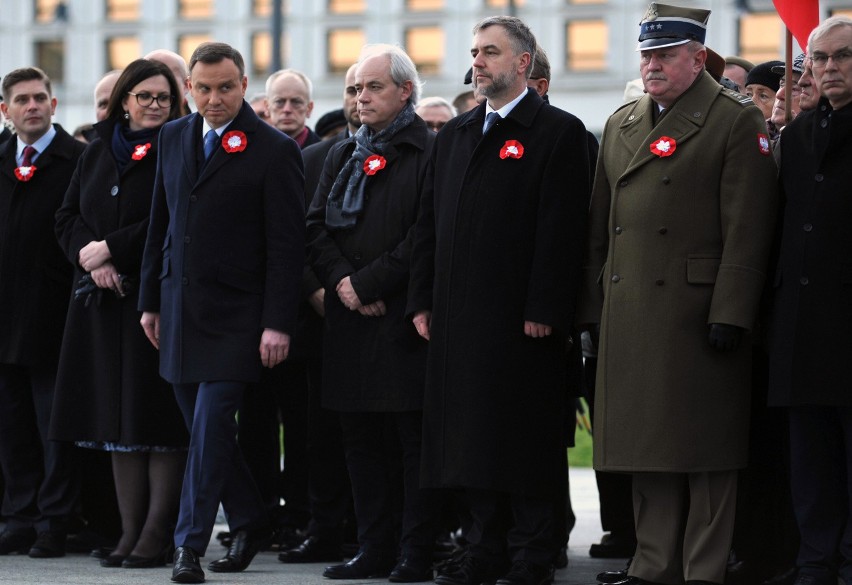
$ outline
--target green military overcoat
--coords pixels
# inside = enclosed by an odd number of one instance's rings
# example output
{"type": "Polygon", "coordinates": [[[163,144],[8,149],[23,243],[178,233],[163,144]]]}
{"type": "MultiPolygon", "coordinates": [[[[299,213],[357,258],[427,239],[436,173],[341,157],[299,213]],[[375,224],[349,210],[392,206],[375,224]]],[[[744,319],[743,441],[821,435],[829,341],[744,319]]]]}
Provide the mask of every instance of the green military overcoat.
{"type": "Polygon", "coordinates": [[[750,394],[750,346],[748,335],[736,352],[719,353],[708,344],[708,332],[711,322],[753,328],[764,282],[777,205],[776,170],[760,111],[746,97],[722,88],[704,72],[654,126],[653,108],[657,107],[648,95],[622,107],[608,119],[601,144],[590,212],[590,233],[579,321],[602,323],[596,394],[594,463],[599,470],[687,472],[735,469],[746,465],[750,394]]]}

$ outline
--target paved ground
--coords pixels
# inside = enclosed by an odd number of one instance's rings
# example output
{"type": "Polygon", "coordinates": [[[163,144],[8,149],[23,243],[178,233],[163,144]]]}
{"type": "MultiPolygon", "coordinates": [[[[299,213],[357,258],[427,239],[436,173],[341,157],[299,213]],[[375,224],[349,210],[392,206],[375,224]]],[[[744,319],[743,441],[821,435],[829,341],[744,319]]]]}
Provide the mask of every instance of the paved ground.
{"type": "MultiPolygon", "coordinates": [[[[170,584],[171,567],[144,570],[108,569],[99,566],[97,560],[81,555],[70,555],[61,559],[33,560],[25,556],[11,555],[0,558],[0,583],[19,585],[90,585],[94,584],[125,585],[170,584]]],[[[589,558],[588,551],[590,544],[599,541],[601,534],[598,512],[598,499],[593,470],[584,468],[571,470],[571,497],[577,520],[569,545],[569,567],[557,572],[556,583],[560,585],[590,585],[596,583],[595,576],[599,571],[623,568],[624,560],[603,561],[589,558]]],[[[247,571],[237,574],[218,574],[207,572],[207,582],[212,584],[255,585],[328,585],[339,583],[343,585],[360,585],[366,583],[388,583],[384,580],[362,581],[330,581],[320,576],[325,565],[285,565],[277,561],[277,554],[269,552],[258,555],[247,571]]],[[[219,557],[224,550],[214,542],[208,550],[208,555],[203,564],[219,557]]]]}

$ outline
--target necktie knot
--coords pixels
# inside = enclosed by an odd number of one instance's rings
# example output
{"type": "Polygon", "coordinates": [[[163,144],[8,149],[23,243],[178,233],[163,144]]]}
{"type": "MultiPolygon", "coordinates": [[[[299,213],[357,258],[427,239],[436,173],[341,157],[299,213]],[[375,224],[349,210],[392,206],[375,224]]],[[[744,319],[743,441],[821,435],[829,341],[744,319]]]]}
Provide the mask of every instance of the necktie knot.
{"type": "Polygon", "coordinates": [[[501,117],[499,113],[494,111],[487,114],[484,127],[483,134],[487,133],[491,128],[501,117]]]}
{"type": "Polygon", "coordinates": [[[24,147],[22,155],[22,166],[27,167],[32,166],[32,160],[35,155],[38,151],[32,146],[28,145],[24,147]]]}
{"type": "Polygon", "coordinates": [[[216,145],[216,141],[218,136],[215,130],[211,129],[205,134],[204,141],[204,151],[205,159],[209,159],[210,156],[214,150],[216,145]]]}

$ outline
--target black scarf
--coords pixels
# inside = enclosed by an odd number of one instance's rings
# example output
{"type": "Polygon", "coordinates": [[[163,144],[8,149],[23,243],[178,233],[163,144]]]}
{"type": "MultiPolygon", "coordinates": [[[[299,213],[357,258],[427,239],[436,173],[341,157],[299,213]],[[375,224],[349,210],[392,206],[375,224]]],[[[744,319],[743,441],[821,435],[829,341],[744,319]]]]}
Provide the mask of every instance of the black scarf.
{"type": "Polygon", "coordinates": [[[376,133],[365,124],[360,127],[354,137],[356,146],[350,158],[341,169],[332,186],[326,203],[326,226],[330,229],[349,229],[355,226],[358,216],[362,213],[364,205],[364,190],[367,176],[363,169],[365,160],[374,154],[383,154],[391,139],[400,131],[411,124],[416,116],[414,106],[409,102],[391,123],[389,126],[376,133]]]}
{"type": "Polygon", "coordinates": [[[124,168],[128,165],[135,150],[140,144],[151,143],[152,145],[156,142],[156,138],[159,128],[149,129],[145,129],[137,131],[133,131],[125,124],[117,123],[114,128],[111,143],[112,153],[118,167],[119,173],[123,172],[124,168]]]}

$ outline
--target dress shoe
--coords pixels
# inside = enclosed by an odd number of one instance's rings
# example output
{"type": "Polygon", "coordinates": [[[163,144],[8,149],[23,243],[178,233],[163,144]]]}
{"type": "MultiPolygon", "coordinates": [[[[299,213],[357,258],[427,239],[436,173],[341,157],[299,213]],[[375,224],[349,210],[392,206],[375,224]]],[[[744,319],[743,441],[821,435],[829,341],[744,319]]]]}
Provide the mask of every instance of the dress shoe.
{"type": "Polygon", "coordinates": [[[553,580],[553,572],[550,566],[540,565],[522,560],[513,562],[511,569],[508,573],[496,581],[496,585],[549,585],[553,580]]]}
{"type": "Polygon", "coordinates": [[[28,556],[32,558],[57,558],[65,556],[65,549],[66,533],[59,531],[45,531],[39,533],[35,541],[29,550],[28,556]]]}
{"type": "Polygon", "coordinates": [[[100,559],[99,563],[101,567],[110,568],[116,568],[121,567],[123,563],[127,557],[123,555],[112,554],[100,559]]]}
{"type": "Polygon", "coordinates": [[[394,566],[394,560],[391,556],[380,553],[359,552],[356,556],[346,563],[327,567],[323,572],[323,576],[330,579],[383,579],[388,577],[394,566]]]}
{"type": "Polygon", "coordinates": [[[627,568],[622,570],[612,571],[607,571],[597,574],[596,578],[599,584],[609,585],[622,582],[628,579],[627,568]]]}
{"type": "Polygon", "coordinates": [[[26,529],[16,530],[15,531],[7,529],[0,533],[0,555],[7,555],[13,553],[18,553],[23,554],[27,553],[34,542],[36,538],[35,532],[31,527],[26,529]]]}
{"type": "Polygon", "coordinates": [[[433,571],[431,566],[431,562],[427,559],[423,560],[403,557],[396,565],[390,573],[388,580],[393,583],[415,583],[432,581],[433,577],[433,571]]]}
{"type": "Polygon", "coordinates": [[[282,552],[278,554],[278,560],[284,563],[303,563],[326,562],[339,562],[343,559],[339,543],[327,541],[315,536],[309,536],[298,546],[282,552]]]}
{"type": "Polygon", "coordinates": [[[96,547],[90,551],[89,556],[93,558],[100,559],[104,559],[113,554],[114,548],[110,547],[96,547]]]}
{"type": "Polygon", "coordinates": [[[626,558],[634,555],[637,544],[634,535],[624,535],[617,533],[607,533],[601,538],[601,542],[597,544],[592,544],[589,551],[589,555],[594,558],[626,558]]]}
{"type": "Polygon", "coordinates": [[[268,545],[271,535],[269,531],[262,531],[250,532],[246,530],[240,530],[232,535],[232,541],[227,553],[224,557],[208,564],[208,570],[215,572],[240,572],[246,569],[258,552],[268,545]]]}
{"type": "Polygon", "coordinates": [[[504,567],[480,558],[467,554],[457,563],[452,563],[445,567],[435,579],[436,585],[480,585],[484,583],[492,583],[505,572],[504,567]]]}
{"type": "Polygon", "coordinates": [[[174,562],[171,580],[178,583],[203,583],[205,580],[205,576],[200,564],[198,555],[196,551],[190,547],[182,546],[175,549],[174,562]]]}
{"type": "Polygon", "coordinates": [[[135,555],[130,555],[125,558],[121,564],[122,568],[131,569],[139,569],[163,567],[167,564],[173,553],[172,543],[168,543],[158,554],[150,557],[146,557],[135,555]]]}

